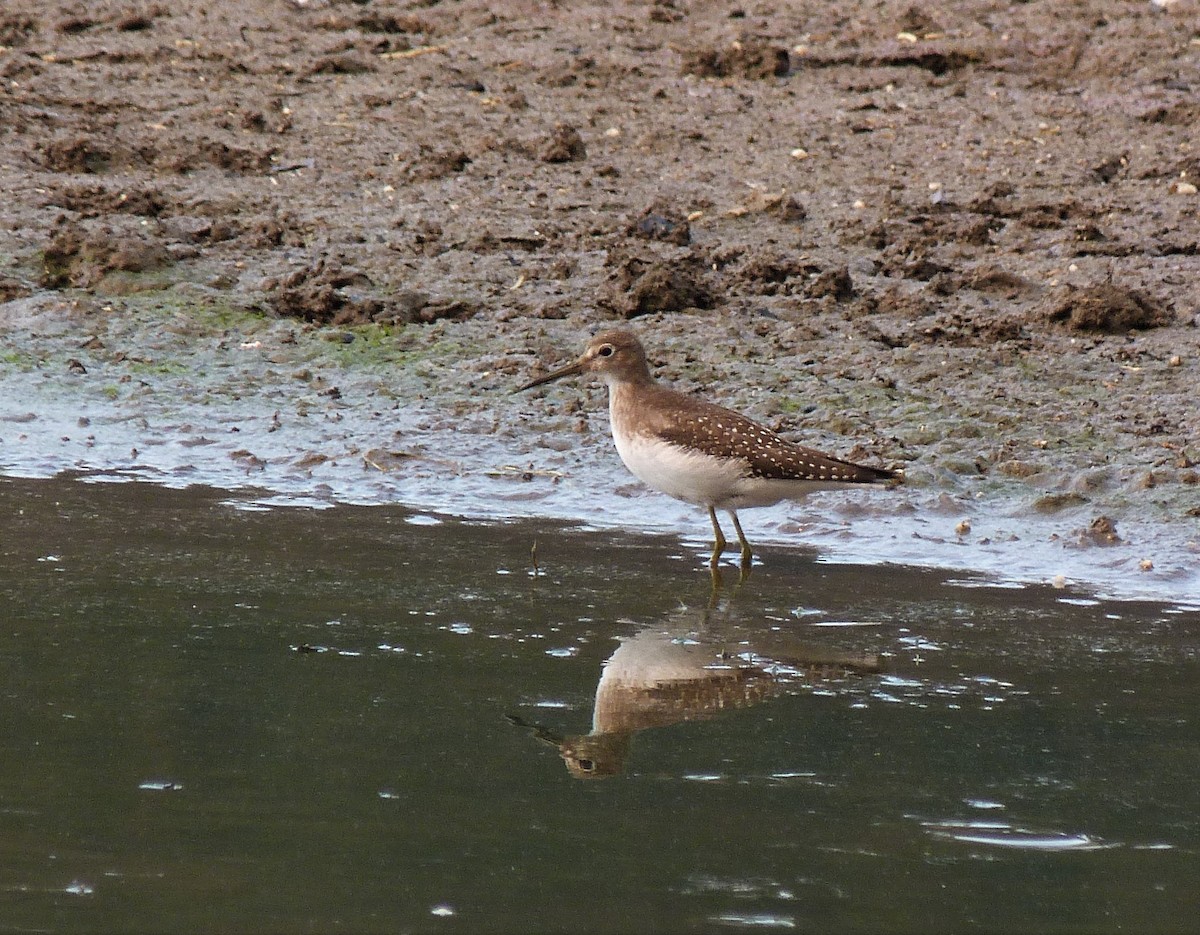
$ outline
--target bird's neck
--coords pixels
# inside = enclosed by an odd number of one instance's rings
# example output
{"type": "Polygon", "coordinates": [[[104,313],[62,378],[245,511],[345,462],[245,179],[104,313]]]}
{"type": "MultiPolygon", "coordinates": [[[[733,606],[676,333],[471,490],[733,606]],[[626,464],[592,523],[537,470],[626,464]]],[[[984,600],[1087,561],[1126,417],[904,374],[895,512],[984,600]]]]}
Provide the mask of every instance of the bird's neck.
{"type": "Polygon", "coordinates": [[[636,369],[631,367],[617,372],[609,372],[603,373],[602,378],[612,390],[619,386],[634,387],[643,387],[655,385],[655,379],[644,365],[636,369]]]}
{"type": "Polygon", "coordinates": [[[636,379],[621,378],[608,380],[609,408],[611,428],[614,435],[629,436],[633,433],[633,425],[646,416],[648,406],[652,405],[653,390],[658,386],[648,373],[636,379]]]}

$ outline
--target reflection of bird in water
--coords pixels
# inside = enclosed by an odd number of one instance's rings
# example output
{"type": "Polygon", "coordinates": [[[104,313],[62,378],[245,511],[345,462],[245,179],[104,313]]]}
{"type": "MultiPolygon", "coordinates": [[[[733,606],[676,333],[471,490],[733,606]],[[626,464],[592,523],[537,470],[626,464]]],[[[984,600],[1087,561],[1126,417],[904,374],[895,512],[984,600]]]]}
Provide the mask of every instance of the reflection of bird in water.
{"type": "Polygon", "coordinates": [[[579,778],[603,778],[622,772],[635,734],[649,728],[714,717],[724,710],[743,708],[817,681],[843,679],[850,675],[880,672],[878,656],[839,654],[793,640],[785,634],[743,625],[721,627],[714,633],[707,611],[699,615],[685,610],[671,627],[649,627],[624,640],[605,664],[596,692],[591,733],[560,737],[511,717],[512,722],[531,728],[538,738],[557,747],[571,774],[579,778]],[[688,625],[699,617],[700,629],[690,630],[688,625]]]}

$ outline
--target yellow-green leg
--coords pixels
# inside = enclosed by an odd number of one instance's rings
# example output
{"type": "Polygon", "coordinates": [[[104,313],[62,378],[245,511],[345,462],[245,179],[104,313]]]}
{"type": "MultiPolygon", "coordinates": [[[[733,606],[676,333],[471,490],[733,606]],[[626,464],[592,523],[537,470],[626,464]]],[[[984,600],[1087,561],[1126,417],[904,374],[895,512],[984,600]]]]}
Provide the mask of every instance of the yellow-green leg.
{"type": "Polygon", "coordinates": [[[727,543],[719,524],[714,507],[709,506],[709,512],[714,534],[714,544],[709,566],[714,569],[717,568],[720,557],[726,547],[727,543]]]}
{"type": "Polygon", "coordinates": [[[752,563],[752,558],[753,554],[750,546],[746,538],[737,515],[735,511],[729,510],[729,514],[732,519],[741,547],[741,568],[743,576],[749,573],[752,563]]]}

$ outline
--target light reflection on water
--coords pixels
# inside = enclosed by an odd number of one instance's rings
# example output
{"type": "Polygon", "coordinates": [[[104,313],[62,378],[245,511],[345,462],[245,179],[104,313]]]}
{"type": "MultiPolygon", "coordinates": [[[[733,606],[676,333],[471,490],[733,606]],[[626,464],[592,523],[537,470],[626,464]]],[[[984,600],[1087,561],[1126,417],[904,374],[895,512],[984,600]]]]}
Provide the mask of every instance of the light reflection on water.
{"type": "Polygon", "coordinates": [[[233,509],[230,495],[119,485],[0,481],[5,626],[0,632],[0,920],[11,929],[142,931],[655,931],[806,928],[826,931],[1191,929],[1200,832],[1200,736],[1193,711],[1200,633],[1195,609],[1105,603],[1060,591],[991,588],[898,568],[843,568],[776,553],[740,588],[709,599],[707,575],[663,540],[566,533],[552,526],[424,522],[390,508],[233,509]],[[541,574],[526,567],[536,537],[541,574]]]}
{"type": "Polygon", "coordinates": [[[934,835],[969,844],[978,844],[996,847],[1019,848],[1037,851],[1096,850],[1119,846],[1114,843],[1107,843],[1097,840],[1086,834],[1074,834],[1063,832],[1037,832],[1016,827],[1000,822],[956,821],[945,820],[920,823],[934,835]]]}

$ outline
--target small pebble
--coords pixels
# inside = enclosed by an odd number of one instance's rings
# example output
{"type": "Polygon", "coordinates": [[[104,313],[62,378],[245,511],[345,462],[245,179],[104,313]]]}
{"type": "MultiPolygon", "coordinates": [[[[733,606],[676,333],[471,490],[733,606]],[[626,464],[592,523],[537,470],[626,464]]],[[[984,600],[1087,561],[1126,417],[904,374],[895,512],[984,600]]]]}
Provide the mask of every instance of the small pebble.
{"type": "Polygon", "coordinates": [[[971,523],[967,520],[962,520],[956,525],[955,529],[956,535],[963,536],[971,531],[971,523]]]}

